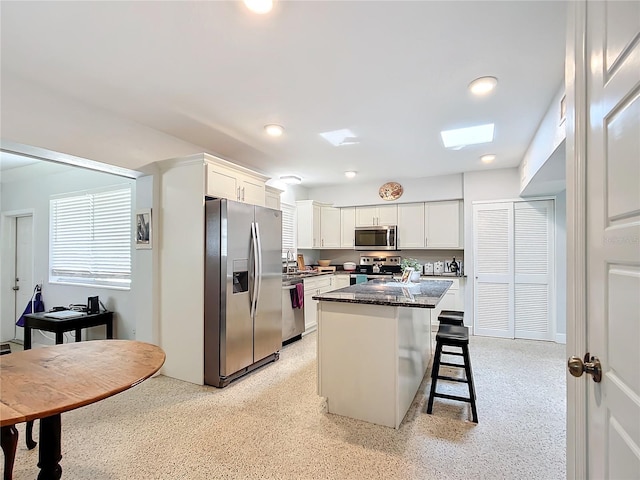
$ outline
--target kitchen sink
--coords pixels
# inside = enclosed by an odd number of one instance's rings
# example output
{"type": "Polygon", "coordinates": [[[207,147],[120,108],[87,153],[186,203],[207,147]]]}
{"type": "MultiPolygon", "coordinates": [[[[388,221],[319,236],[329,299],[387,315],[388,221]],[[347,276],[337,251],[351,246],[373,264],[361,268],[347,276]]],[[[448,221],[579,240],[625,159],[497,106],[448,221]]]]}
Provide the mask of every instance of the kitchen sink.
{"type": "Polygon", "coordinates": [[[330,274],[334,272],[323,272],[303,271],[292,273],[282,273],[282,279],[283,283],[305,278],[310,277],[330,274]]]}

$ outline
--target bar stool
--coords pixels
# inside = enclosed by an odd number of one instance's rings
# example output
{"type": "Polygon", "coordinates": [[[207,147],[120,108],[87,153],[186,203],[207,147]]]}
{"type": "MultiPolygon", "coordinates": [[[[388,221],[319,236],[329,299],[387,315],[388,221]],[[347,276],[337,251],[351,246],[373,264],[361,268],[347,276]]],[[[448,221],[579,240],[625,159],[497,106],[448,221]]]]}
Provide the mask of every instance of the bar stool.
{"type": "Polygon", "coordinates": [[[440,324],[463,326],[464,322],[464,312],[462,311],[446,310],[442,310],[438,316],[438,320],[440,324]]]}
{"type": "Polygon", "coordinates": [[[9,343],[2,343],[4,344],[0,344],[0,355],[8,354],[11,353],[11,347],[9,343]]]}
{"type": "Polygon", "coordinates": [[[470,403],[472,412],[472,421],[478,424],[478,419],[476,405],[476,397],[468,348],[469,340],[467,327],[454,325],[450,325],[442,324],[436,335],[436,348],[432,370],[432,380],[427,411],[428,414],[432,414],[434,397],[443,398],[470,403]],[[464,397],[456,395],[452,395],[436,392],[437,380],[443,380],[464,383],[468,384],[469,397],[464,397]],[[441,365],[450,367],[461,368],[465,369],[465,377],[464,379],[440,375],[439,372],[441,365]],[[463,360],[462,364],[446,362],[441,360],[441,355],[450,355],[461,356],[463,360]],[[449,347],[459,347],[461,351],[442,350],[444,346],[449,347]]]}

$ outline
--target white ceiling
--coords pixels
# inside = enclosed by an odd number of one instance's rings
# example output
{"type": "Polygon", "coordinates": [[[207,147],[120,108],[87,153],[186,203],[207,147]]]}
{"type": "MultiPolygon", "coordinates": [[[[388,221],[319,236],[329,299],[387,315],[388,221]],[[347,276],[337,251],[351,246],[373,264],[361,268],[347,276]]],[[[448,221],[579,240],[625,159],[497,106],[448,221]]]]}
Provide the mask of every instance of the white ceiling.
{"type": "Polygon", "coordinates": [[[277,3],[273,12],[265,16],[250,14],[239,1],[173,2],[1,2],[1,72],[17,76],[197,145],[209,151],[274,177],[293,173],[304,178],[303,187],[345,183],[344,170],[358,170],[359,176],[350,182],[388,181],[518,165],[553,97],[563,83],[566,3],[553,1],[447,1],[286,1],[277,3]],[[491,122],[496,124],[495,142],[454,151],[442,147],[439,130],[491,122]],[[487,98],[473,98],[466,89],[471,79],[490,74],[499,78],[497,90],[487,98]],[[333,148],[319,133],[348,127],[360,140],[360,144],[333,148]],[[262,128],[267,122],[285,125],[285,134],[279,138],[266,137],[262,128]],[[480,163],[479,155],[493,152],[499,157],[489,168],[480,163]]]}

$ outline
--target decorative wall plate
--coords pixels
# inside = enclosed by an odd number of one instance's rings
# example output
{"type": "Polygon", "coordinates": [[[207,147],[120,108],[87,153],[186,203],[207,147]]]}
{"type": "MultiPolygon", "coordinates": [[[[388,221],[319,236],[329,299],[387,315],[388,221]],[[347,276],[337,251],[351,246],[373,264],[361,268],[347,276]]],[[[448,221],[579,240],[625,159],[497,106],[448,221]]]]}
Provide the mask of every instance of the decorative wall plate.
{"type": "Polygon", "coordinates": [[[388,182],[381,186],[379,190],[379,194],[382,199],[389,201],[396,200],[402,195],[403,191],[403,187],[399,183],[393,182],[388,182]]]}

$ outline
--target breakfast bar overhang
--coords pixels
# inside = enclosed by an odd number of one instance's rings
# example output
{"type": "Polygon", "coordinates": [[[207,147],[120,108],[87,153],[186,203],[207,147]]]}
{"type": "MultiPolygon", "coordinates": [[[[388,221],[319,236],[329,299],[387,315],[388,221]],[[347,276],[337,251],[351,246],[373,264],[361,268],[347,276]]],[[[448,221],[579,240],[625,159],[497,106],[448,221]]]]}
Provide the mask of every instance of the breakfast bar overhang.
{"type": "Polygon", "coordinates": [[[317,342],[318,394],[326,399],[328,412],[394,428],[398,428],[410,407],[426,371],[431,357],[431,314],[453,282],[446,280],[423,280],[418,283],[404,283],[382,279],[355,285],[315,296],[313,300],[318,300],[318,329],[317,342]]]}

